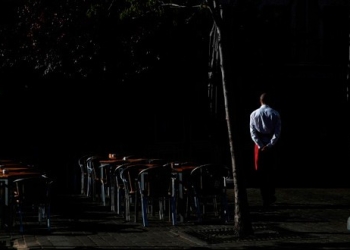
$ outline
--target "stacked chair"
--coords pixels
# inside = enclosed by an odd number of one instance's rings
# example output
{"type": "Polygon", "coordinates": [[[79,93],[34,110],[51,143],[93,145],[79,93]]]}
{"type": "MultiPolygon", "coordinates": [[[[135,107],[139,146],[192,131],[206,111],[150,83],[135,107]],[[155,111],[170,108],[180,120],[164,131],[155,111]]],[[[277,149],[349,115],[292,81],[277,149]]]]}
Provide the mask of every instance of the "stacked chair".
{"type": "Polygon", "coordinates": [[[176,207],[175,186],[175,182],[176,176],[173,175],[171,167],[169,164],[159,165],[143,169],[138,174],[138,188],[140,195],[142,218],[143,224],[146,228],[149,225],[148,214],[154,214],[154,208],[158,208],[159,220],[164,220],[165,219],[164,215],[167,207],[169,214],[169,220],[171,220],[173,225],[177,224],[176,223],[176,207]]]}
{"type": "Polygon", "coordinates": [[[144,163],[136,163],[134,164],[129,164],[124,167],[125,168],[120,169],[120,177],[122,181],[123,185],[124,195],[124,212],[125,220],[127,221],[131,221],[131,212],[132,206],[134,209],[134,222],[137,222],[138,216],[139,205],[138,188],[138,182],[137,184],[138,176],[139,172],[143,169],[146,169],[148,166],[144,163]]]}
{"type": "Polygon", "coordinates": [[[215,217],[220,218],[222,222],[228,222],[229,219],[228,208],[227,191],[226,180],[229,176],[229,170],[226,166],[218,164],[205,164],[197,167],[192,170],[190,176],[190,180],[192,193],[198,222],[202,222],[204,217],[210,215],[209,211],[211,211],[215,217]]]}
{"type": "Polygon", "coordinates": [[[104,158],[102,156],[98,155],[92,155],[86,159],[87,184],[86,195],[86,196],[91,197],[93,201],[97,201],[96,200],[98,196],[103,202],[104,197],[102,197],[101,189],[106,187],[106,179],[101,179],[100,169],[100,165],[99,160],[104,158]]]}
{"type": "Polygon", "coordinates": [[[51,230],[50,220],[51,200],[51,192],[53,180],[49,178],[44,175],[40,176],[24,178],[17,179],[12,182],[15,184],[14,191],[14,209],[15,213],[14,220],[15,224],[19,220],[19,229],[20,233],[24,233],[24,222],[31,217],[37,213],[37,221],[40,225],[44,220],[45,222],[46,228],[49,233],[51,230]]]}
{"type": "Polygon", "coordinates": [[[91,156],[89,155],[84,155],[78,159],[78,163],[81,175],[80,178],[80,194],[83,195],[87,195],[87,185],[88,181],[87,164],[87,159],[91,156]]]}

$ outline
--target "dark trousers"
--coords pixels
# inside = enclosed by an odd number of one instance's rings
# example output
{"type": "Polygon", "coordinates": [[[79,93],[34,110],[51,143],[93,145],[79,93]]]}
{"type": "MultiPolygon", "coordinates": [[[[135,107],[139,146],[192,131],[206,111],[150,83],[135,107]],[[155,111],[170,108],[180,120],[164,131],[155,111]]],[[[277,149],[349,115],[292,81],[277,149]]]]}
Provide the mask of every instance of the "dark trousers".
{"type": "Polygon", "coordinates": [[[276,200],[275,193],[275,152],[274,148],[269,148],[268,150],[264,151],[259,150],[256,155],[257,159],[256,160],[256,174],[258,185],[260,189],[262,200],[265,206],[276,200]]]}

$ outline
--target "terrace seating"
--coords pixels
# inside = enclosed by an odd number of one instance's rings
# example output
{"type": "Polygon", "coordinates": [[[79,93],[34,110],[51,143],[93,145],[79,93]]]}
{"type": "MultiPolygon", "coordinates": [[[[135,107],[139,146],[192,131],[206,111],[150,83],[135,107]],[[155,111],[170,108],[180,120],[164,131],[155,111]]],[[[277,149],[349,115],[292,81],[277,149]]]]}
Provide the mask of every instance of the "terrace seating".
{"type": "Polygon", "coordinates": [[[164,220],[164,215],[167,207],[170,215],[169,221],[170,219],[173,225],[177,224],[176,223],[176,209],[175,184],[175,180],[176,176],[173,174],[172,169],[170,165],[160,165],[156,166],[150,167],[144,169],[139,172],[138,177],[138,184],[141,204],[143,224],[146,228],[149,225],[148,214],[153,213],[156,206],[159,214],[159,220],[164,220]]]}
{"type": "Polygon", "coordinates": [[[197,217],[198,222],[202,222],[205,216],[209,217],[210,211],[216,217],[220,218],[223,222],[228,222],[229,218],[228,209],[226,179],[229,175],[229,170],[226,166],[218,164],[205,164],[197,167],[191,171],[190,179],[193,195],[197,217]]]}
{"type": "Polygon", "coordinates": [[[19,221],[19,229],[20,233],[24,233],[24,222],[26,219],[29,220],[31,214],[37,214],[37,220],[40,225],[44,219],[46,222],[46,228],[49,233],[51,229],[50,221],[51,201],[51,188],[54,181],[44,175],[40,176],[31,177],[25,178],[20,178],[13,181],[14,185],[14,209],[16,213],[14,220],[16,222],[17,217],[19,221]]]}

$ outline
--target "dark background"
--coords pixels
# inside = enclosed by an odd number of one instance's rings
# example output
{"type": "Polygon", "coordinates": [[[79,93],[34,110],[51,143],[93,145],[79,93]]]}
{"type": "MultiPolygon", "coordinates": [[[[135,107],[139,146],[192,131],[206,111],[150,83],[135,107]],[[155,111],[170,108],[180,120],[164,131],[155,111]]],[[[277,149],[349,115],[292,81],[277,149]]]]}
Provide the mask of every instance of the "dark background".
{"type": "MultiPolygon", "coordinates": [[[[117,83],[113,77],[104,77],[84,80],[32,79],[22,72],[13,72],[3,76],[0,97],[1,125],[1,158],[16,158],[33,163],[57,178],[68,188],[75,189],[77,184],[72,184],[79,174],[77,159],[87,153],[103,153],[137,154],[152,157],[163,157],[172,160],[192,160],[201,162],[218,161],[230,165],[230,158],[221,81],[215,83],[216,93],[212,99],[208,99],[207,50],[203,51],[203,55],[194,58],[190,47],[185,50],[178,49],[166,62],[146,75],[123,84],[117,83]],[[213,113],[209,108],[210,101],[216,104],[213,113]]],[[[279,153],[278,185],[299,187],[349,187],[347,176],[349,164],[349,110],[347,70],[349,51],[349,3],[341,1],[331,4],[327,2],[315,4],[311,1],[282,2],[278,4],[268,1],[258,9],[260,20],[251,23],[249,16],[252,12],[233,7],[226,9],[231,29],[227,33],[227,54],[228,92],[237,165],[243,172],[249,186],[255,185],[250,178],[253,169],[252,154],[253,145],[249,133],[249,114],[259,106],[258,99],[262,91],[271,91],[275,98],[274,107],[280,112],[282,119],[282,135],[279,142],[279,153]]]]}

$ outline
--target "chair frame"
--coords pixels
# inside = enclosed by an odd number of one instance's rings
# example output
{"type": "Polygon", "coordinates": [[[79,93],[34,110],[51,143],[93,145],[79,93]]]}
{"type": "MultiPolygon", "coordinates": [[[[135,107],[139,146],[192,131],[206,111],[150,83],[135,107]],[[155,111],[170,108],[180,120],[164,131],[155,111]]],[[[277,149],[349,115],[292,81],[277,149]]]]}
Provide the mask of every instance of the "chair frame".
{"type": "Polygon", "coordinates": [[[113,181],[113,183],[111,183],[111,194],[111,211],[115,211],[117,214],[121,214],[123,210],[125,216],[125,202],[123,202],[125,198],[125,189],[123,180],[121,174],[122,170],[131,164],[126,162],[124,163],[115,165],[111,172],[112,176],[111,178],[113,181]],[[115,203],[116,200],[116,205],[115,203]]]}
{"type": "Polygon", "coordinates": [[[160,165],[153,167],[144,169],[139,172],[138,177],[138,184],[140,196],[143,225],[146,227],[149,226],[148,215],[150,209],[153,214],[153,202],[157,200],[159,207],[159,219],[164,221],[165,201],[167,198],[169,202],[169,220],[171,220],[173,225],[176,225],[176,206],[175,187],[175,183],[176,175],[173,173],[170,165],[160,165]]]}
{"type": "Polygon", "coordinates": [[[194,204],[196,211],[198,221],[201,222],[203,221],[203,215],[206,214],[206,200],[212,199],[213,203],[214,215],[216,216],[220,216],[221,220],[226,223],[229,221],[228,206],[227,192],[226,179],[229,175],[229,170],[226,166],[218,164],[204,164],[197,167],[191,171],[191,185],[193,193],[194,204]],[[219,215],[219,212],[217,200],[219,196],[221,199],[221,215],[219,215]],[[204,183],[206,179],[210,182],[204,183]],[[208,186],[210,188],[208,191],[208,186]]]}
{"type": "Polygon", "coordinates": [[[80,194],[83,195],[87,195],[87,175],[87,164],[86,160],[91,156],[89,155],[84,155],[78,159],[78,163],[80,170],[81,174],[80,179],[80,194]]]}
{"type": "MultiPolygon", "coordinates": [[[[99,155],[94,155],[92,156],[91,156],[86,159],[87,179],[87,188],[86,195],[87,197],[91,197],[93,201],[96,201],[98,188],[102,191],[99,195],[99,199],[100,198],[102,203],[105,204],[105,188],[106,186],[105,179],[102,180],[101,177],[102,176],[100,170],[104,171],[104,169],[99,167],[102,165],[99,163],[99,159],[103,159],[104,158],[99,155]]],[[[107,175],[103,175],[106,176],[107,178],[107,175]]]]}
{"type": "Polygon", "coordinates": [[[40,225],[42,221],[44,219],[46,219],[47,232],[51,232],[51,189],[53,182],[53,180],[44,175],[32,177],[24,178],[20,178],[13,181],[15,190],[14,191],[14,208],[19,218],[19,229],[20,233],[24,233],[24,220],[25,206],[29,205],[36,208],[38,213],[38,221],[40,225]],[[37,188],[36,183],[32,183],[29,181],[37,181],[35,180],[42,181],[45,186],[45,195],[36,201],[37,195],[34,201],[30,199],[26,201],[27,196],[26,195],[26,185],[35,185],[35,188],[37,188]]]}
{"type": "Polygon", "coordinates": [[[139,197],[138,196],[138,184],[137,182],[138,174],[142,169],[147,168],[146,164],[140,163],[136,163],[138,164],[130,164],[125,167],[120,169],[120,176],[123,183],[124,191],[124,213],[125,221],[131,221],[131,206],[133,203],[134,207],[134,220],[133,220],[136,224],[138,217],[138,205],[139,207],[138,201],[139,197]],[[134,202],[131,201],[133,200],[134,202]]]}

